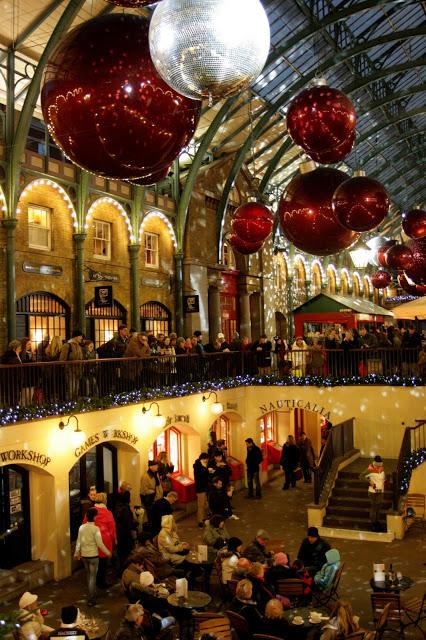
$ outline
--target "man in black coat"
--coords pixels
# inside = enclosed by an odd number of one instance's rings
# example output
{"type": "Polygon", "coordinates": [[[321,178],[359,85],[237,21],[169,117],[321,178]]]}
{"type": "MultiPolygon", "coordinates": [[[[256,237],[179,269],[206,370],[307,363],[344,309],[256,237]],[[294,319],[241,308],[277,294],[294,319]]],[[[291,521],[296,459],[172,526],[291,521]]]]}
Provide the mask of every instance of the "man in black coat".
{"type": "Polygon", "coordinates": [[[225,519],[232,516],[232,511],[231,500],[233,488],[232,487],[228,488],[223,487],[223,483],[221,477],[214,477],[212,486],[209,491],[208,498],[208,502],[210,513],[213,515],[221,515],[225,519]]]}
{"type": "Polygon", "coordinates": [[[208,468],[209,457],[207,453],[202,452],[193,465],[195,486],[197,497],[197,507],[198,527],[203,528],[207,515],[207,495],[209,488],[210,472],[208,468]]]}
{"type": "Polygon", "coordinates": [[[286,490],[290,488],[290,486],[294,488],[296,485],[296,479],[295,470],[299,464],[300,456],[300,451],[294,440],[294,436],[289,435],[283,446],[280,464],[284,471],[285,477],[285,482],[282,489],[286,490]]]}
{"type": "Polygon", "coordinates": [[[223,455],[221,451],[215,451],[213,458],[209,461],[208,466],[209,472],[212,474],[211,477],[219,477],[222,479],[223,487],[226,488],[230,481],[232,473],[232,469],[223,458],[223,455]]]}
{"type": "Polygon", "coordinates": [[[318,528],[310,526],[307,532],[307,537],[303,540],[297,556],[304,564],[305,567],[309,572],[311,576],[315,575],[327,561],[325,555],[330,548],[329,544],[319,536],[318,528]]]}
{"type": "Polygon", "coordinates": [[[261,499],[261,487],[259,473],[260,464],[263,462],[263,455],[261,450],[254,442],[252,438],[247,438],[245,441],[247,449],[246,464],[247,470],[248,498],[254,498],[261,499]],[[256,494],[254,497],[253,488],[253,481],[255,484],[255,490],[256,494]]]}
{"type": "Polygon", "coordinates": [[[161,529],[161,520],[164,515],[171,515],[173,511],[172,505],[176,503],[178,499],[177,493],[173,491],[169,491],[166,497],[163,497],[155,501],[152,508],[152,512],[151,516],[152,520],[152,536],[158,535],[161,529]]]}

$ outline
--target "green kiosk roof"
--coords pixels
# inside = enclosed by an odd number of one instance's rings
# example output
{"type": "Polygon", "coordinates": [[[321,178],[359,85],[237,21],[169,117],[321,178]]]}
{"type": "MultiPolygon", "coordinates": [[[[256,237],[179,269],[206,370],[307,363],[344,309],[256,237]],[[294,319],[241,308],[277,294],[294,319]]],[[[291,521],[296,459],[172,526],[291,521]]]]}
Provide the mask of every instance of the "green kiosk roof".
{"type": "Polygon", "coordinates": [[[320,293],[308,300],[297,308],[293,310],[293,314],[306,313],[338,312],[344,309],[350,310],[356,313],[362,314],[388,316],[393,317],[393,313],[391,311],[362,298],[324,293],[320,293]]]}

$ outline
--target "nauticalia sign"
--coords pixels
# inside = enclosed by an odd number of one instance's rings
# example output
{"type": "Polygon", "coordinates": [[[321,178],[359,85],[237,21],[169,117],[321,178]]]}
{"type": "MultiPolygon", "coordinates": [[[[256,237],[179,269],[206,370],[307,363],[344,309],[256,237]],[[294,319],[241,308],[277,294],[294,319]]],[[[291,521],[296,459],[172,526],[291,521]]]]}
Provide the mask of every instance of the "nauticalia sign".
{"type": "Polygon", "coordinates": [[[263,414],[282,409],[285,409],[289,410],[298,408],[318,413],[328,420],[331,412],[326,410],[324,407],[313,402],[300,399],[281,399],[274,402],[265,403],[259,407],[261,413],[263,414]]]}

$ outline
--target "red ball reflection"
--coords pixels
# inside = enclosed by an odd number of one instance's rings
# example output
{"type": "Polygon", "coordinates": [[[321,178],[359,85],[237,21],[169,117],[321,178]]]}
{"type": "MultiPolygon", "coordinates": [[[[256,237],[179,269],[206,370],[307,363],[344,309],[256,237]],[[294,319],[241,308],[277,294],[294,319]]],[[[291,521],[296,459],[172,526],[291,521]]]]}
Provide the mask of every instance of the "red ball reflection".
{"type": "Polygon", "coordinates": [[[387,214],[389,206],[389,199],[386,191],[382,184],[376,180],[365,176],[358,176],[348,179],[338,187],[335,192],[332,199],[332,205],[334,213],[341,224],[346,228],[357,231],[368,231],[373,229],[381,223],[387,214]]]}
{"type": "Polygon", "coordinates": [[[170,164],[192,137],[200,116],[201,102],[185,98],[170,88],[158,75],[151,61],[148,39],[149,20],[143,16],[128,14],[111,14],[95,18],[78,26],[69,33],[53,53],[47,64],[41,93],[43,114],[50,133],[64,152],[74,163],[91,172],[110,178],[123,179],[136,178],[159,171],[170,164]]]}
{"type": "Polygon", "coordinates": [[[386,257],[387,252],[389,248],[394,246],[397,244],[396,240],[388,240],[380,246],[377,252],[377,259],[380,265],[384,267],[386,267],[387,266],[386,257]]]}
{"type": "Polygon", "coordinates": [[[307,150],[307,154],[316,162],[323,164],[333,164],[339,162],[345,158],[351,151],[355,141],[355,132],[353,132],[348,139],[341,144],[334,148],[330,150],[326,150],[319,152],[315,152],[311,150],[307,150]]]}
{"type": "Polygon", "coordinates": [[[426,285],[418,285],[414,283],[408,281],[406,274],[399,274],[398,277],[398,282],[400,286],[403,290],[411,295],[417,296],[421,296],[426,295],[426,285]]]}
{"type": "Polygon", "coordinates": [[[321,85],[304,90],[291,102],[287,114],[287,128],[294,142],[308,152],[319,153],[335,149],[346,142],[354,133],[356,122],[356,115],[354,107],[349,98],[340,91],[325,85],[321,85]]]}
{"type": "Polygon", "coordinates": [[[426,211],[419,209],[414,209],[407,212],[402,212],[402,227],[406,235],[413,239],[421,239],[426,237],[426,211]]]}
{"type": "Polygon", "coordinates": [[[426,285],[426,238],[418,240],[412,240],[407,243],[409,248],[411,251],[413,256],[412,265],[408,268],[404,270],[407,276],[418,285],[426,285]]]}
{"type": "Polygon", "coordinates": [[[167,167],[159,171],[154,173],[148,174],[137,179],[131,179],[126,181],[130,183],[136,185],[143,185],[143,186],[156,184],[156,183],[160,182],[166,178],[169,172],[170,168],[168,165],[167,167]]]}
{"type": "Polygon", "coordinates": [[[390,269],[405,270],[411,267],[413,262],[413,255],[410,249],[407,245],[401,244],[396,244],[388,249],[385,256],[387,265],[390,269]]]}
{"type": "Polygon", "coordinates": [[[273,227],[274,218],[269,209],[261,203],[253,202],[249,202],[242,205],[234,212],[231,224],[233,233],[240,237],[245,242],[253,243],[264,242],[271,232],[273,227]]]}
{"type": "Polygon", "coordinates": [[[379,270],[373,274],[372,273],[371,280],[372,286],[378,289],[382,289],[387,287],[391,283],[392,279],[390,274],[386,271],[382,270],[379,270]]]}
{"type": "Polygon", "coordinates": [[[279,206],[279,213],[282,230],[286,236],[296,247],[313,255],[331,255],[351,246],[360,235],[342,227],[336,218],[332,210],[331,203],[332,196],[338,186],[347,179],[347,175],[335,169],[322,167],[310,172],[297,175],[287,186],[282,196],[279,206]]]}
{"type": "Polygon", "coordinates": [[[235,234],[231,234],[228,238],[229,243],[233,249],[244,255],[252,254],[257,252],[261,249],[263,245],[263,241],[250,243],[243,240],[235,234]]]}

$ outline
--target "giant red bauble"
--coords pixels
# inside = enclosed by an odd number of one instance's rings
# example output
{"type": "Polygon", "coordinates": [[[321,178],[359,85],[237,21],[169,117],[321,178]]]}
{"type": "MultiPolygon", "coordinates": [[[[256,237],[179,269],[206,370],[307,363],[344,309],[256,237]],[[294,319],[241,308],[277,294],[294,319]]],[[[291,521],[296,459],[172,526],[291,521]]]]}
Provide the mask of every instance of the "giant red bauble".
{"type": "Polygon", "coordinates": [[[233,249],[244,255],[252,254],[257,252],[261,249],[263,245],[263,241],[250,243],[243,240],[236,234],[231,234],[228,238],[229,243],[233,249]]]}
{"type": "Polygon", "coordinates": [[[44,119],[54,140],[74,163],[86,170],[108,178],[119,179],[138,178],[161,170],[170,164],[192,137],[200,116],[201,103],[182,96],[169,87],[158,75],[151,60],[148,41],[149,19],[140,15],[126,14],[111,14],[97,17],[79,25],[68,34],[52,54],[46,66],[41,95],[44,119]]]}
{"type": "Polygon", "coordinates": [[[294,98],[290,104],[287,114],[287,128],[293,140],[307,152],[320,153],[335,149],[349,140],[354,133],[356,122],[356,115],[354,107],[349,98],[340,91],[326,85],[319,85],[304,90],[294,98]]]}
{"type": "Polygon", "coordinates": [[[403,244],[396,244],[388,249],[385,255],[386,263],[389,268],[398,270],[402,271],[407,269],[411,267],[413,262],[413,255],[411,249],[407,245],[403,244]]]}
{"type": "Polygon", "coordinates": [[[386,271],[382,270],[378,270],[378,271],[372,274],[371,279],[372,286],[378,289],[383,289],[387,287],[391,283],[392,279],[390,274],[386,271]]]}
{"type": "Polygon", "coordinates": [[[232,232],[238,236],[245,242],[252,243],[264,242],[271,232],[273,228],[274,218],[269,209],[263,204],[255,202],[248,202],[237,208],[232,217],[231,226],[232,232]]]}
{"type": "Polygon", "coordinates": [[[376,180],[365,176],[358,176],[349,179],[342,183],[336,190],[332,199],[332,205],[335,216],[338,220],[345,228],[360,232],[372,230],[378,226],[383,220],[388,212],[389,204],[388,194],[382,184],[376,180]]]}
{"type": "Polygon", "coordinates": [[[146,6],[155,3],[153,2],[158,2],[161,0],[105,0],[108,2],[117,6],[130,8],[134,8],[146,6]]]}
{"type": "Polygon", "coordinates": [[[418,240],[410,240],[407,244],[412,253],[413,257],[412,263],[410,267],[404,270],[407,276],[418,285],[426,285],[426,238],[418,240]]]}
{"type": "Polygon", "coordinates": [[[426,237],[426,211],[419,209],[413,209],[402,213],[402,228],[406,235],[413,239],[421,239],[426,237]]]}
{"type": "Polygon", "coordinates": [[[323,164],[334,164],[343,160],[350,152],[354,144],[355,138],[355,132],[353,132],[344,142],[336,147],[329,150],[325,150],[320,152],[315,152],[311,150],[307,151],[307,154],[316,162],[323,164]]]}
{"type": "Polygon", "coordinates": [[[136,179],[130,179],[126,181],[130,183],[136,185],[143,185],[143,186],[156,184],[156,183],[160,182],[166,178],[169,172],[170,168],[171,167],[167,166],[166,167],[156,172],[148,174],[136,179]]]}
{"type": "Polygon", "coordinates": [[[377,259],[380,265],[380,266],[385,267],[387,266],[386,257],[387,252],[389,248],[394,246],[397,244],[396,240],[389,240],[387,241],[381,245],[377,251],[377,259]]]}
{"type": "Polygon", "coordinates": [[[280,222],[284,234],[296,247],[313,255],[331,255],[349,247],[356,241],[359,235],[342,227],[333,213],[331,203],[332,197],[337,187],[347,179],[347,175],[339,170],[321,167],[307,173],[302,173],[293,178],[287,186],[280,200],[279,209],[280,222]]]}
{"type": "Polygon", "coordinates": [[[426,295],[426,285],[418,285],[414,283],[408,281],[406,274],[399,274],[398,277],[398,282],[403,290],[411,295],[417,296],[421,296],[426,295]]]}

